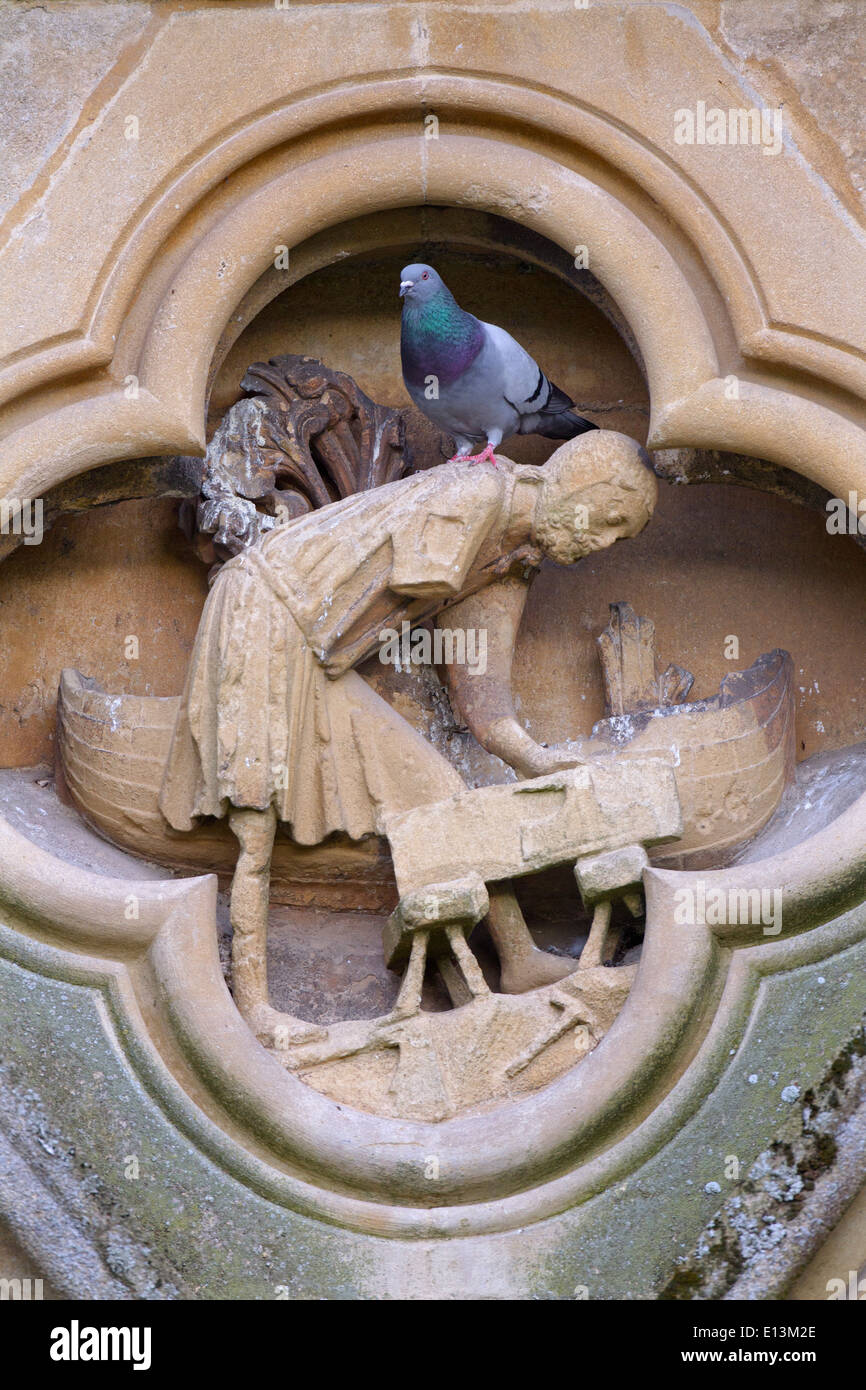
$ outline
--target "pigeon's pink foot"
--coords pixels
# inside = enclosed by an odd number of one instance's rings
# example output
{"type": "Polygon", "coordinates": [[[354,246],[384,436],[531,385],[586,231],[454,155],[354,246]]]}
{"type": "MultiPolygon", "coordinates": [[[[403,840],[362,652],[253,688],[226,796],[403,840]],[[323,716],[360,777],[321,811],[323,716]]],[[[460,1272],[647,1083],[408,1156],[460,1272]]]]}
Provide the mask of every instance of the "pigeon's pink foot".
{"type": "Polygon", "coordinates": [[[488,461],[495,467],[497,466],[496,459],[492,445],[488,444],[484,451],[476,455],[471,455],[465,456],[464,460],[471,465],[479,464],[488,461]]]}

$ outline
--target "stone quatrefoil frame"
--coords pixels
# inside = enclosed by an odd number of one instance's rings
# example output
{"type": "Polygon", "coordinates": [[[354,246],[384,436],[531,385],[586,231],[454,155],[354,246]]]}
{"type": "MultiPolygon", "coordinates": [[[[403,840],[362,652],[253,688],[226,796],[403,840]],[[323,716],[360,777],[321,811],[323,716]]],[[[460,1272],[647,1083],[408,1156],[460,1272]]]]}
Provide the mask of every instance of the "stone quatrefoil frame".
{"type": "MultiPolygon", "coordinates": [[[[843,204],[787,137],[780,157],[749,147],[723,152],[674,146],[671,112],[724,83],[733,106],[757,100],[689,14],[671,5],[643,31],[643,89],[617,60],[605,13],[583,17],[609,58],[600,74],[575,46],[573,92],[547,87],[540,53],[507,70],[461,70],[433,15],[420,32],[408,15],[393,17],[407,61],[383,74],[372,61],[382,16],[348,53],[336,48],[329,81],[314,83],[300,62],[293,91],[272,40],[280,14],[232,13],[193,12],[150,23],[87,118],[1,229],[0,298],[8,307],[0,360],[0,394],[6,403],[0,494],[30,498],[89,468],[122,458],[203,450],[206,397],[216,362],[266,301],[303,276],[346,255],[343,228],[353,218],[352,249],[417,245],[425,204],[477,213],[476,245],[495,245],[502,218],[566,250],[586,244],[591,268],[628,323],[645,366],[651,399],[650,447],[705,446],[756,456],[799,471],[839,497],[866,489],[866,302],[848,289],[866,283],[866,236],[843,204]],[[165,128],[157,154],[122,138],[129,111],[165,128]],[[192,105],[186,77],[195,67],[197,100],[233,117],[203,115],[195,149],[178,114],[192,105]],[[677,90],[663,79],[671,25],[679,48],[677,90]],[[254,84],[248,66],[253,24],[263,37],[254,84]],[[274,272],[274,248],[290,246],[290,271],[274,272]],[[438,117],[439,139],[424,139],[424,114],[438,117]],[[139,380],[137,400],[124,389],[130,373],[139,380]]],[[[164,882],[112,879],[64,863],[0,820],[1,951],[26,969],[100,994],[102,1023],[151,1097],[189,1141],[261,1195],[327,1222],[382,1236],[469,1235],[511,1230],[560,1212],[623,1179],[679,1131],[713,1088],[745,1035],[767,978],[838,953],[866,936],[866,917],[852,910],[866,895],[866,796],[832,823],[795,850],[747,866],[748,888],[784,886],[784,932],[773,939],[757,928],[675,926],[674,892],[698,882],[695,873],[648,871],[646,941],[635,985],[619,1017],[594,1053],[544,1090],[485,1112],[430,1124],[389,1120],[339,1106],[286,1071],[260,1047],[236,1011],[219,969],[213,876],[164,882]],[[139,919],[126,920],[129,893],[139,899],[139,919]],[[425,1174],[431,1153],[439,1160],[435,1188],[425,1174]]],[[[706,888],[738,886],[737,869],[700,874],[706,888]]],[[[564,10],[546,34],[551,46],[565,42],[555,25],[575,22],[564,10]]]]}

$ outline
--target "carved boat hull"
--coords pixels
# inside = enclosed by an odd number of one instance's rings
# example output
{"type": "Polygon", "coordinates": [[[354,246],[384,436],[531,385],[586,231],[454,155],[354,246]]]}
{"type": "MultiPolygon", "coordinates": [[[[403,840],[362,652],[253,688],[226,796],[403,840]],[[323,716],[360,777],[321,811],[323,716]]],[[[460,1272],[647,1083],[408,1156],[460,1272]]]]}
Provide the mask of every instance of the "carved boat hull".
{"type": "MultiPolygon", "coordinates": [[[[238,846],[225,820],[205,819],[190,833],[177,832],[167,825],[158,808],[158,797],[180,698],[106,694],[95,682],[68,668],[61,676],[58,706],[59,788],[98,834],[132,854],[184,872],[216,872],[225,887],[234,869],[238,846]]],[[[293,905],[389,912],[396,905],[397,895],[387,844],[375,838],[357,842],[336,834],[315,848],[300,846],[278,831],[272,862],[271,894],[275,901],[293,905]]]]}
{"type": "MultiPolygon", "coordinates": [[[[627,758],[660,757],[674,767],[686,830],[681,840],[652,852],[653,862],[668,867],[702,868],[724,864],[768,822],[794,770],[794,707],[791,659],[785,652],[775,652],[761,658],[748,671],[728,676],[713,699],[600,721],[593,729],[593,748],[627,758]]],[[[136,855],[185,872],[215,872],[227,883],[235,865],[236,843],[225,821],[206,820],[186,835],[168,828],[158,809],[158,796],[180,698],[110,695],[75,670],[62,673],[58,709],[58,741],[61,784],[85,821],[110,842],[136,855]]],[[[298,846],[280,832],[275,845],[272,869],[272,892],[275,900],[292,904],[388,911],[396,904],[396,889],[386,843],[373,837],[361,843],[339,835],[314,848],[298,846]]]]}
{"type": "Polygon", "coordinates": [[[651,852],[652,861],[662,867],[696,869],[723,866],[764,827],[777,808],[786,787],[793,777],[795,764],[795,715],[792,660],[787,652],[777,650],[760,657],[747,671],[732,673],[723,680],[718,694],[710,699],[605,719],[593,726],[593,746],[629,758],[662,757],[674,767],[685,827],[681,840],[651,852]]]}

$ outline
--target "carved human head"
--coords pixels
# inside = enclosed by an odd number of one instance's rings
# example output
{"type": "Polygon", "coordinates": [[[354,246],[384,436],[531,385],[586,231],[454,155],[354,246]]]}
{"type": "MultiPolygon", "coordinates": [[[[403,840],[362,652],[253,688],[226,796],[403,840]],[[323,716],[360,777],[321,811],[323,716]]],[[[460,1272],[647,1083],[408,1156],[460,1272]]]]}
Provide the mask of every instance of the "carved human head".
{"type": "Polygon", "coordinates": [[[619,539],[638,535],[651,517],[657,498],[657,485],[645,452],[632,438],[616,432],[601,430],[585,434],[561,446],[541,470],[542,480],[533,526],[533,538],[547,556],[558,564],[569,565],[593,552],[608,547],[619,539]]]}

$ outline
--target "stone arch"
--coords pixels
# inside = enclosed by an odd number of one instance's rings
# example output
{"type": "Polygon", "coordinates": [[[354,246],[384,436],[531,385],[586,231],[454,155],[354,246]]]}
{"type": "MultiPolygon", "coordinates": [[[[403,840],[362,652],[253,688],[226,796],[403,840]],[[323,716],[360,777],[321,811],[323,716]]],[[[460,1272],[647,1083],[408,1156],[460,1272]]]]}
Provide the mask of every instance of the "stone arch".
{"type": "Polygon", "coordinates": [[[775,326],[747,254],[707,196],[646,138],[559,94],[523,90],[519,85],[429,74],[427,100],[454,114],[455,133],[437,144],[406,131],[407,78],[353,87],[353,125],[338,151],[320,146],[347,94],[331,91],[263,115],[191,157],[139,209],[111,261],[97,273],[80,328],[6,364],[32,382],[20,428],[11,409],[0,488],[10,495],[32,495],[110,458],[203,448],[202,403],[211,355],[234,308],[273,259],[275,243],[300,242],[355,215],[422,202],[474,207],[520,221],[567,250],[575,244],[575,228],[585,228],[594,270],[624,311],[646,362],[652,405],[650,445],[731,447],[795,468],[834,491],[859,484],[863,413],[849,395],[860,374],[851,354],[804,330],[775,326]],[[62,361],[62,373],[91,369],[58,412],[52,409],[51,378],[62,361]],[[132,370],[141,379],[140,399],[129,402],[118,386],[132,370]],[[740,398],[732,408],[723,382],[733,372],[742,378],[740,398]],[[466,182],[471,170],[484,168],[484,182],[466,182]],[[363,178],[347,183],[346,170],[363,170],[363,178]],[[778,381],[778,361],[786,364],[788,381],[778,381]],[[657,203],[676,216],[659,218],[657,203]],[[40,396],[47,408],[36,419],[40,396]]]}
{"type": "MultiPolygon", "coordinates": [[[[646,364],[653,409],[650,444],[731,447],[793,467],[838,493],[866,485],[866,454],[860,408],[851,396],[862,368],[846,346],[777,317],[744,248],[708,199],[649,140],[556,93],[428,73],[423,98],[466,115],[459,132],[433,150],[406,127],[405,103],[419,104],[417,78],[351,84],[351,123],[338,151],[327,138],[347,93],[326,90],[225,133],[143,201],[108,265],[95,276],[76,329],[68,326],[8,362],[30,391],[5,442],[0,491],[30,496],[106,459],[201,448],[208,372],[227,318],[271,262],[275,241],[298,243],[350,217],[423,201],[468,206],[518,219],[567,250],[584,225],[593,268],[627,317],[646,364]],[[56,406],[53,388],[72,372],[89,374],[56,406]],[[127,401],[120,383],[136,367],[142,389],[138,401],[127,401]],[[740,370],[744,388],[736,404],[725,395],[725,375],[740,370]],[[657,195],[683,219],[669,222],[651,207],[657,195]]],[[[437,1143],[449,1178],[434,1209],[421,1175],[428,1127],[405,1125],[405,1152],[395,1160],[388,1126],[368,1116],[347,1116],[266,1059],[234,1013],[209,940],[210,889],[199,882],[154,903],[148,951],[160,992],[161,1023],[172,1029],[187,1067],[205,1077],[215,1096],[207,1120],[197,1120],[177,1095],[159,1097],[197,1141],[261,1189],[338,1222],[386,1233],[469,1233],[505,1229],[552,1214],[633,1167],[694,1111],[760,976],[833,947],[820,928],[789,940],[761,948],[761,965],[741,960],[729,975],[726,1010],[710,1031],[698,1016],[702,985],[724,980],[731,947],[705,931],[674,953],[665,887],[681,878],[654,878],[648,957],[637,987],[600,1053],[544,1093],[492,1119],[460,1118],[437,1125],[437,1143]],[[218,1121],[227,1102],[256,1154],[234,1153],[218,1121]],[[180,986],[193,961],[201,973],[196,999],[186,999],[180,986]],[[676,1057],[683,1081],[645,1058],[676,1057]],[[623,1096],[629,1097],[631,1133],[621,1133],[623,1096]],[[230,1058],[213,1042],[232,1037],[230,1058]]],[[[130,944],[111,931],[119,902],[109,902],[100,940],[80,930],[96,891],[86,875],[21,860],[20,847],[7,838],[3,860],[4,893],[25,904],[24,916],[83,954],[97,946],[116,961],[110,970],[81,964],[81,979],[98,981],[118,1007],[136,1013],[136,980],[122,959],[130,944]],[[46,903],[43,883],[56,880],[59,886],[46,903]]],[[[863,891],[864,800],[796,856],[755,869],[791,884],[794,896],[825,920],[863,891]]],[[[149,1047],[158,1042],[137,1019],[149,1047]]]]}

